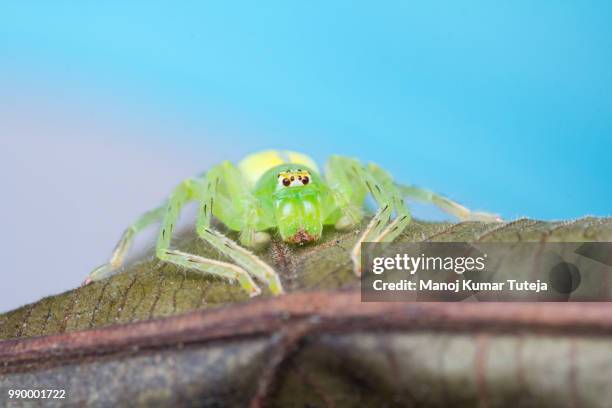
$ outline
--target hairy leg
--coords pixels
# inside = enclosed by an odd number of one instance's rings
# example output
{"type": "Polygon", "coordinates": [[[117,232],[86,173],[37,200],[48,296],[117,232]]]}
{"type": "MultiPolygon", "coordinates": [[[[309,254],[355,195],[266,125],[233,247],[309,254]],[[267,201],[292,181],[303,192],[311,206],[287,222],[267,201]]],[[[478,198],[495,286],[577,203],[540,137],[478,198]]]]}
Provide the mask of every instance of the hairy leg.
{"type": "MultiPolygon", "coordinates": [[[[278,275],[272,267],[248,250],[211,227],[211,218],[218,205],[219,190],[224,189],[226,193],[230,190],[228,204],[241,202],[243,205],[242,209],[233,204],[235,215],[243,218],[253,216],[254,211],[254,200],[235,200],[240,197],[248,196],[248,190],[240,191],[241,183],[233,178],[231,169],[224,168],[231,165],[227,163],[212,169],[200,187],[200,198],[201,202],[196,229],[199,236],[212,245],[224,255],[229,257],[260,281],[266,283],[271,292],[276,295],[284,292],[278,275]]],[[[242,224],[243,231],[241,237],[247,237],[250,243],[255,234],[267,234],[263,233],[257,233],[254,229],[254,224],[248,220],[242,224]]],[[[238,172],[236,177],[240,177],[238,172]]]]}
{"type": "Polygon", "coordinates": [[[109,262],[102,265],[93,270],[84,281],[82,285],[86,285],[94,281],[100,280],[110,276],[122,266],[123,262],[136,235],[150,225],[160,220],[163,216],[166,206],[162,205],[141,215],[135,222],[126,228],[114,249],[109,262]]]}
{"type": "Polygon", "coordinates": [[[233,281],[237,280],[246,291],[252,296],[258,295],[261,291],[244,269],[237,265],[203,257],[170,248],[172,234],[181,210],[185,203],[198,197],[198,192],[202,183],[202,179],[190,179],[182,183],[177,187],[169,198],[165,216],[158,239],[156,252],[159,259],[205,274],[209,274],[219,276],[233,281]]]}
{"type": "Polygon", "coordinates": [[[361,244],[364,242],[391,242],[399,236],[412,219],[410,212],[403,199],[399,191],[396,187],[390,175],[379,167],[373,164],[369,164],[366,168],[358,167],[353,171],[363,179],[368,189],[374,198],[378,205],[379,209],[356,243],[351,253],[351,257],[353,262],[354,270],[357,275],[361,275],[361,244]],[[391,212],[395,212],[395,218],[391,221],[391,212]]]}
{"type": "MultiPolygon", "coordinates": [[[[332,173],[328,177],[337,183],[330,188],[337,190],[351,198],[351,206],[361,205],[368,190],[378,205],[378,209],[374,216],[361,234],[351,252],[351,257],[355,273],[361,275],[361,243],[366,242],[389,242],[395,239],[401,233],[411,220],[410,212],[406,206],[400,193],[387,172],[372,164],[364,167],[357,160],[340,157],[334,157],[335,163],[327,167],[332,173]]],[[[343,203],[339,203],[340,210],[344,211],[343,203]]]]}
{"type": "Polygon", "coordinates": [[[409,198],[421,202],[430,203],[436,206],[445,212],[463,221],[501,222],[502,220],[498,215],[482,212],[477,212],[471,211],[467,208],[443,196],[428,190],[414,186],[409,186],[397,185],[403,197],[409,198]]]}

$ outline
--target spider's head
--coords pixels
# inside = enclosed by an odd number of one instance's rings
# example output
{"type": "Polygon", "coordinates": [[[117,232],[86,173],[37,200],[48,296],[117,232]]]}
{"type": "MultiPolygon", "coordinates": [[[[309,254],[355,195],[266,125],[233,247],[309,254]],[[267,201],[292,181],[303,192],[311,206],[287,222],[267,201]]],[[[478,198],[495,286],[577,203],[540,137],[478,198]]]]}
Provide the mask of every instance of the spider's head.
{"type": "Polygon", "coordinates": [[[288,168],[278,173],[278,181],[274,197],[274,205],[278,231],[284,241],[296,244],[303,244],[314,241],[320,238],[322,231],[322,215],[319,189],[313,175],[309,170],[301,168],[292,169],[288,168]]]}

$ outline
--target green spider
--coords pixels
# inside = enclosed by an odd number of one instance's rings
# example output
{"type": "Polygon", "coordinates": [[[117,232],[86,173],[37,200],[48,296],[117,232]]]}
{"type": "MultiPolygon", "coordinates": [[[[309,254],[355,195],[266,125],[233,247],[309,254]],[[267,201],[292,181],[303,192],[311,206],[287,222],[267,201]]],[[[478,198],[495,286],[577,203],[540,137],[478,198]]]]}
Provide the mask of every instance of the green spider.
{"type": "Polygon", "coordinates": [[[144,214],[126,229],[115,248],[110,261],[91,272],[84,284],[104,279],[119,269],[136,234],[156,221],[163,220],[156,247],[156,256],[160,259],[198,272],[222,277],[239,283],[253,297],[262,292],[252,277],[265,284],[275,296],[284,292],[276,271],[248,249],[259,250],[270,241],[270,233],[276,230],[283,241],[298,245],[315,242],[320,238],[324,226],[330,225],[339,230],[352,230],[360,226],[368,193],[375,199],[378,209],[361,234],[351,253],[355,274],[361,275],[360,254],[362,242],[389,242],[395,239],[412,220],[404,197],[431,203],[461,220],[499,221],[499,217],[486,213],[472,212],[459,204],[437,194],[416,187],[397,184],[386,171],[372,163],[364,165],[355,159],[341,156],[332,156],[327,162],[323,178],[320,174],[314,161],[307,156],[296,152],[269,150],[247,156],[237,166],[227,160],[217,165],[203,175],[188,179],[179,184],[163,205],[144,214]],[[182,207],[192,199],[200,202],[196,230],[199,236],[235,263],[224,262],[171,248],[171,238],[182,207]],[[230,229],[240,232],[240,245],[213,228],[210,223],[213,215],[230,229]]]}

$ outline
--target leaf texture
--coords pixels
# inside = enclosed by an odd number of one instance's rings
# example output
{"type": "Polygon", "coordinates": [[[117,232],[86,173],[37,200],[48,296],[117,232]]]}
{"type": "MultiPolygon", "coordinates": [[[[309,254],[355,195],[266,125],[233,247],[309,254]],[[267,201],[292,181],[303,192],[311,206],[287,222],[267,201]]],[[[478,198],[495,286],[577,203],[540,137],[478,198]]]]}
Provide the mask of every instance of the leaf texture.
{"type": "MultiPolygon", "coordinates": [[[[275,299],[265,292],[259,299],[249,299],[238,286],[178,269],[150,258],[142,260],[109,279],[36,302],[0,316],[0,396],[5,399],[7,388],[65,387],[73,405],[88,403],[123,406],[162,404],[185,406],[348,406],[505,406],[510,399],[517,406],[601,406],[612,398],[607,382],[612,375],[612,308],[607,304],[472,304],[468,303],[424,304],[361,304],[358,279],[353,276],[349,254],[358,232],[340,233],[329,230],[317,246],[293,247],[276,240],[261,256],[278,270],[289,294],[275,299]]],[[[545,222],[523,219],[503,224],[413,222],[399,239],[405,241],[490,241],[495,242],[612,241],[612,220],[588,217],[569,222],[545,222]]],[[[186,236],[177,245],[184,250],[219,258],[217,254],[194,236],[186,236]]]]}

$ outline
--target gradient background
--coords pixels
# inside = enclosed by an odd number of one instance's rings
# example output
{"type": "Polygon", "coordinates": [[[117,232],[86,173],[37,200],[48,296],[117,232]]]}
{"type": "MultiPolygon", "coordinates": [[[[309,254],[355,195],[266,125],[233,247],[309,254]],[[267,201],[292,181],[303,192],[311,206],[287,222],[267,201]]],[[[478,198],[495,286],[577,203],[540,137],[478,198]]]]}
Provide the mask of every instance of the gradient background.
{"type": "MultiPolygon", "coordinates": [[[[544,219],[567,219],[589,214],[609,215],[612,136],[612,4],[608,1],[448,1],[418,2],[311,1],[307,2],[142,2],[38,2],[4,1],[0,4],[0,155],[2,232],[0,242],[3,261],[0,312],[76,286],[92,268],[105,261],[124,227],[143,211],[154,206],[181,180],[222,159],[234,159],[261,148],[286,148],[308,152],[320,161],[335,152],[377,162],[391,171],[399,181],[421,185],[446,194],[468,206],[496,212],[509,219],[524,215],[544,219]]],[[[418,216],[435,216],[431,211],[419,209],[418,216]]]]}

